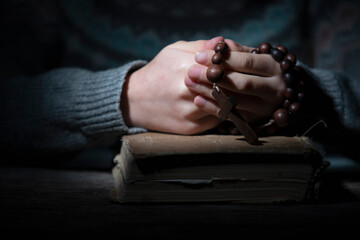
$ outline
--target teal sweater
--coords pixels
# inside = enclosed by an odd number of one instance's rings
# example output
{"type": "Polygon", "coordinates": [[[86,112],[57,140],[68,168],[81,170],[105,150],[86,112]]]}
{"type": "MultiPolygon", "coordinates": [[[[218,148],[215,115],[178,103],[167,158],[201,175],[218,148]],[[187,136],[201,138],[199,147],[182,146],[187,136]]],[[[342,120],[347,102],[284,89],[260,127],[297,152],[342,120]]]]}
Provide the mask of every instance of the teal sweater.
{"type": "Polygon", "coordinates": [[[360,41],[360,19],[358,15],[360,8],[358,1],[268,1],[261,2],[228,0],[214,2],[202,1],[178,2],[175,7],[171,1],[108,1],[104,3],[98,0],[88,1],[55,1],[32,3],[25,1],[5,1],[1,14],[0,25],[4,33],[1,40],[0,125],[1,138],[0,142],[2,149],[54,152],[74,151],[101,145],[109,145],[119,140],[122,135],[145,131],[141,128],[130,128],[125,125],[119,108],[122,86],[128,73],[137,69],[153,58],[163,47],[178,40],[188,40],[207,39],[220,35],[233,39],[241,44],[255,46],[262,42],[267,41],[275,45],[279,43],[284,44],[300,59],[299,63],[312,78],[314,89],[318,87],[319,95],[313,96],[314,106],[321,102],[315,110],[327,121],[335,132],[350,131],[355,137],[360,131],[360,71],[359,67],[360,41]],[[323,95],[329,99],[325,102],[316,98],[323,95]]]}

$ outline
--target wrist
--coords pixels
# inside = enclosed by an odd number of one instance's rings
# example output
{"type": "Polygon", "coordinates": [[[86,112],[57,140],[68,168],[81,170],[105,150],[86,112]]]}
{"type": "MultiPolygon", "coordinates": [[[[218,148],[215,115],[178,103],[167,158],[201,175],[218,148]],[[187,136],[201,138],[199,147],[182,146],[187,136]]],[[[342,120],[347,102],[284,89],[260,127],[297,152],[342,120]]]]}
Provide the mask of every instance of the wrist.
{"type": "Polygon", "coordinates": [[[120,105],[120,109],[122,113],[124,122],[128,127],[133,127],[138,126],[138,128],[141,124],[136,120],[140,118],[136,117],[139,115],[137,112],[138,107],[136,106],[137,98],[137,97],[142,95],[138,92],[137,81],[138,83],[137,79],[141,79],[139,78],[140,70],[142,69],[139,69],[133,72],[129,72],[125,79],[122,92],[121,94],[120,105]]]}
{"type": "Polygon", "coordinates": [[[119,107],[122,114],[123,120],[126,126],[130,127],[132,126],[131,121],[129,117],[129,106],[128,91],[128,87],[130,79],[130,77],[132,74],[133,73],[128,73],[124,80],[124,82],[120,98],[120,102],[119,107]]]}

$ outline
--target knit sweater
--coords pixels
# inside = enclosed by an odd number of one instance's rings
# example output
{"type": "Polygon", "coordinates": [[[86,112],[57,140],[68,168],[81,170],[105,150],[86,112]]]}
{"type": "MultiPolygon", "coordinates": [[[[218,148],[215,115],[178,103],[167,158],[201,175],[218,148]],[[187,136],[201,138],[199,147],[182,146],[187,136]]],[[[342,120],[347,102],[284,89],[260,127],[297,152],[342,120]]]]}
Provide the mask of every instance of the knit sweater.
{"type": "Polygon", "coordinates": [[[313,82],[325,96],[329,97],[332,108],[323,113],[323,117],[331,122],[330,116],[339,116],[333,127],[338,129],[348,129],[356,133],[360,131],[360,72],[358,66],[360,50],[359,3],[355,1],[333,1],[333,5],[326,1],[265,1],[261,2],[225,0],[220,2],[196,1],[177,2],[176,9],[171,1],[160,1],[153,3],[146,1],[78,1],[57,1],[33,3],[26,1],[5,1],[0,17],[1,28],[5,33],[1,40],[1,72],[0,93],[1,102],[0,143],[3,148],[17,151],[26,149],[47,152],[59,152],[79,150],[103,144],[108,145],[119,139],[122,135],[145,131],[143,128],[130,128],[125,125],[119,106],[122,86],[128,73],[137,69],[148,62],[165,46],[178,40],[188,40],[207,39],[220,35],[233,39],[241,44],[255,46],[266,40],[274,45],[280,43],[285,45],[302,60],[297,63],[307,71],[313,82]]]}
{"type": "Polygon", "coordinates": [[[17,78],[1,82],[1,89],[8,89],[1,94],[1,102],[6,104],[2,104],[2,117],[1,126],[2,138],[1,143],[7,148],[22,149],[23,151],[35,149],[47,152],[55,152],[74,151],[88,147],[110,144],[117,140],[120,135],[134,133],[146,130],[139,128],[129,128],[125,125],[120,109],[120,96],[125,77],[128,73],[144,65],[144,61],[133,61],[118,68],[95,72],[77,68],[63,68],[53,70],[30,79],[22,78],[17,78]]]}

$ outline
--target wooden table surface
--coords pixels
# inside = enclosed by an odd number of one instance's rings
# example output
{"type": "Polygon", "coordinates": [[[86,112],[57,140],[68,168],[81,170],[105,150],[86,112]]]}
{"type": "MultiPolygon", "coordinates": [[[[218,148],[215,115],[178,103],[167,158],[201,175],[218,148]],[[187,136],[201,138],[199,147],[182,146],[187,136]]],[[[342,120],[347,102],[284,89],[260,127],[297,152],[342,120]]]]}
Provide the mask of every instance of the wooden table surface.
{"type": "Polygon", "coordinates": [[[356,229],[359,224],[360,212],[360,173],[357,169],[350,167],[351,171],[345,171],[339,170],[326,172],[321,197],[318,201],[310,204],[268,205],[221,204],[117,204],[110,201],[109,194],[114,184],[110,170],[104,169],[99,170],[40,167],[23,167],[6,165],[0,168],[0,201],[1,231],[30,232],[35,231],[64,233],[68,232],[91,233],[108,233],[116,231],[122,234],[131,234],[146,236],[153,234],[167,234],[201,236],[206,234],[241,232],[248,230],[254,231],[260,229],[276,232],[287,230],[302,233],[309,231],[316,231],[329,232],[346,228],[347,230],[356,229]]]}

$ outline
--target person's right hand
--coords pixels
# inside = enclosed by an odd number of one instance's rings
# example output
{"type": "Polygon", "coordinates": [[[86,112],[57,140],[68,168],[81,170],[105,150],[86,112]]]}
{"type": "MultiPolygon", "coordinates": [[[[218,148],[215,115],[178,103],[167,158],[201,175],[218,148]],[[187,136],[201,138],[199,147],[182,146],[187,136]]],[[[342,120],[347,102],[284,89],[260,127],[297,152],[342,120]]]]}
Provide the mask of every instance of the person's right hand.
{"type": "MultiPolygon", "coordinates": [[[[283,100],[285,89],[285,85],[282,72],[278,63],[268,54],[251,54],[253,48],[240,45],[231,40],[225,40],[229,48],[228,54],[226,58],[222,63],[225,70],[225,76],[222,82],[218,84],[228,96],[233,95],[238,101],[237,108],[245,120],[251,123],[255,123],[261,120],[269,118],[283,100]]],[[[214,53],[213,49],[198,52],[195,57],[197,64],[192,65],[189,70],[188,77],[185,81],[186,85],[193,91],[200,95],[195,99],[195,104],[201,109],[217,117],[220,108],[211,93],[213,89],[212,84],[207,80],[206,75],[207,68],[211,63],[211,59],[214,53]]]]}
{"type": "Polygon", "coordinates": [[[121,108],[125,122],[129,126],[134,126],[143,127],[150,130],[157,131],[181,134],[193,134],[200,133],[213,128],[220,123],[219,118],[204,111],[198,108],[193,102],[201,101],[197,93],[187,88],[184,83],[189,67],[195,63],[194,56],[197,51],[206,51],[214,48],[218,41],[223,39],[221,36],[207,41],[202,40],[191,42],[179,41],[164,48],[152,61],[129,76],[125,84],[121,100],[121,108]]]}

